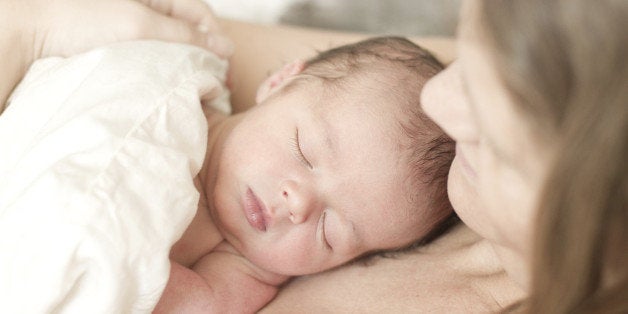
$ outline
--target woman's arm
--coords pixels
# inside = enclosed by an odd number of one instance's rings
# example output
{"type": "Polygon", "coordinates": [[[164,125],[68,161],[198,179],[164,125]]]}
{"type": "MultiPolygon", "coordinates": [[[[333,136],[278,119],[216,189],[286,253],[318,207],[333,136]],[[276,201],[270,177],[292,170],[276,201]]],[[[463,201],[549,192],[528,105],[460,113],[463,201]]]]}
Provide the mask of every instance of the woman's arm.
{"type": "MultiPolygon", "coordinates": [[[[304,59],[312,56],[318,51],[363,39],[375,34],[369,34],[338,32],[287,26],[265,25],[253,24],[228,20],[219,20],[225,34],[235,42],[236,46],[235,53],[231,59],[232,104],[235,112],[244,110],[254,105],[255,94],[258,86],[268,75],[285,64],[299,58],[304,59]]],[[[434,53],[443,63],[450,63],[455,54],[453,40],[449,38],[411,38],[418,44],[434,53]]]]}
{"type": "Polygon", "coordinates": [[[29,38],[30,31],[22,24],[20,19],[16,18],[21,15],[20,6],[11,1],[0,1],[0,41],[0,114],[4,111],[5,103],[10,93],[26,71],[31,62],[32,54],[32,48],[28,48],[28,41],[24,39],[29,38]]]}
{"type": "Polygon", "coordinates": [[[206,48],[224,57],[230,56],[232,49],[230,42],[219,31],[214,17],[208,6],[200,0],[164,0],[160,1],[138,0],[84,0],[80,1],[70,0],[1,0],[0,5],[0,91],[0,110],[4,107],[7,98],[33,61],[39,58],[51,56],[68,56],[100,46],[120,41],[142,39],[152,39],[192,44],[206,48]]]}

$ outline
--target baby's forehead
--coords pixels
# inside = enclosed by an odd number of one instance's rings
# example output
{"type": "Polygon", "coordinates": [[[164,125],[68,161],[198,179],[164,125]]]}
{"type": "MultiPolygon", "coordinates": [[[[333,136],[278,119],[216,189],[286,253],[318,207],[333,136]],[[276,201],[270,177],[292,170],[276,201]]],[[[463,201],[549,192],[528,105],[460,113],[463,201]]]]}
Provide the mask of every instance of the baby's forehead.
{"type": "Polygon", "coordinates": [[[318,127],[329,133],[340,141],[348,141],[363,144],[392,156],[401,161],[401,154],[405,155],[411,151],[412,145],[422,142],[421,134],[409,134],[408,129],[425,129],[431,134],[429,121],[417,117],[417,113],[407,108],[407,104],[399,105],[397,99],[387,98],[380,96],[372,97],[367,93],[334,89],[324,90],[319,86],[303,96],[309,99],[308,105],[303,107],[304,113],[312,119],[318,127]],[[358,141],[365,139],[370,141],[358,141]]]}
{"type": "Polygon", "coordinates": [[[327,83],[325,84],[308,84],[303,90],[303,97],[308,98],[309,109],[314,113],[322,117],[338,111],[354,110],[355,112],[378,116],[380,120],[391,119],[400,121],[407,120],[406,114],[414,107],[420,110],[417,106],[413,106],[412,103],[419,103],[413,99],[407,98],[394,91],[372,86],[369,84],[359,84],[353,83],[346,85],[340,85],[333,83],[327,83]]]}

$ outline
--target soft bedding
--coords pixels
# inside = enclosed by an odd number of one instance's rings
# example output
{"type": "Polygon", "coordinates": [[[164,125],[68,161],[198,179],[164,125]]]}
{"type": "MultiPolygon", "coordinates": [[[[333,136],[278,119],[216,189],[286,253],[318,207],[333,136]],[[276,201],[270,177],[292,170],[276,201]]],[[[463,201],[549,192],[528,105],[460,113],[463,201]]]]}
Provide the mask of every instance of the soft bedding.
{"type": "Polygon", "coordinates": [[[200,98],[222,110],[228,110],[227,96],[223,85],[227,64],[208,52],[191,46],[144,41],[117,44],[70,58],[52,58],[36,62],[12,96],[10,105],[0,117],[0,312],[13,313],[73,312],[80,313],[149,312],[157,302],[168,279],[170,247],[182,234],[196,211],[199,195],[192,182],[203,162],[207,138],[207,125],[201,106],[200,98]]]}

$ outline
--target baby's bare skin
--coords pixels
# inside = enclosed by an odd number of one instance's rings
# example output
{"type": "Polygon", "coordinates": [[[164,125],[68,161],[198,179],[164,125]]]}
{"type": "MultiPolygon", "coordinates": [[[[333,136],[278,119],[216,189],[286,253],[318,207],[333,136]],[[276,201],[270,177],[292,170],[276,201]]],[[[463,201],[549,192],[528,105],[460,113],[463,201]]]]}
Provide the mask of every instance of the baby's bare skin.
{"type": "MultiPolygon", "coordinates": [[[[171,260],[189,268],[203,256],[212,251],[219,243],[223,241],[223,238],[219,231],[216,227],[207,209],[205,199],[202,192],[197,211],[192,221],[182,236],[173,246],[170,253],[171,260]]],[[[200,185],[198,176],[194,181],[195,185],[198,190],[200,185]]]]}
{"type": "MultiPolygon", "coordinates": [[[[154,313],[166,313],[185,309],[185,313],[223,313],[234,308],[243,309],[258,309],[268,302],[276,295],[278,286],[290,277],[276,274],[261,269],[250,262],[236,250],[223,238],[211,217],[205,204],[205,199],[201,195],[197,213],[179,241],[171,248],[170,257],[172,263],[170,277],[165,290],[156,308],[154,313]],[[240,297],[243,293],[251,296],[244,300],[240,297]]],[[[198,188],[198,177],[195,181],[198,188]]]]}
{"type": "Polygon", "coordinates": [[[421,180],[411,180],[407,170],[414,169],[414,150],[408,151],[403,147],[444,143],[442,131],[418,114],[409,118],[417,120],[421,143],[415,142],[408,129],[397,127],[408,120],[406,109],[411,104],[389,94],[389,86],[403,86],[403,96],[418,98],[417,85],[438,69],[425,51],[404,38],[375,38],[331,51],[320,58],[343,59],[357,49],[366,54],[358,60],[365,69],[379,62],[386,66],[394,66],[397,74],[382,80],[380,75],[368,71],[346,79],[355,79],[355,87],[330,91],[322,76],[346,70],[342,67],[332,69],[323,61],[308,63],[298,60],[285,66],[263,84],[256,98],[258,105],[247,112],[228,116],[205,110],[209,127],[205,161],[195,182],[200,195],[198,211],[189,227],[171,250],[172,268],[170,279],[158,307],[158,311],[256,312],[276,295],[279,285],[291,277],[317,273],[339,266],[368,252],[403,247],[423,237],[450,213],[450,207],[436,205],[433,198],[435,187],[421,180]],[[419,61],[423,74],[398,61],[405,48],[412,52],[411,59],[419,61]],[[370,49],[385,50],[390,58],[374,58],[370,49]],[[364,193],[376,187],[377,193],[364,193]],[[415,53],[425,58],[416,60],[415,53]],[[194,294],[185,292],[195,288],[194,294]]]}

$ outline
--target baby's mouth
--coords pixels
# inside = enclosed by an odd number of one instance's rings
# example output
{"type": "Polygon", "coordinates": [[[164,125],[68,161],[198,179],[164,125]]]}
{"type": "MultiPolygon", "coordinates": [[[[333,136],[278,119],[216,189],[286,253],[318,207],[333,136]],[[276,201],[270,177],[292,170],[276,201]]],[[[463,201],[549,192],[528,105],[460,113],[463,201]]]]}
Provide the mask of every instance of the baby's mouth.
{"type": "Polygon", "coordinates": [[[249,187],[244,198],[244,212],[247,220],[252,227],[260,231],[265,232],[266,230],[266,221],[264,217],[264,210],[263,206],[253,191],[249,187]]]}

